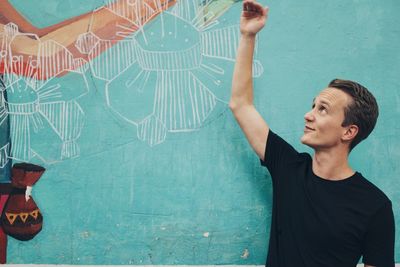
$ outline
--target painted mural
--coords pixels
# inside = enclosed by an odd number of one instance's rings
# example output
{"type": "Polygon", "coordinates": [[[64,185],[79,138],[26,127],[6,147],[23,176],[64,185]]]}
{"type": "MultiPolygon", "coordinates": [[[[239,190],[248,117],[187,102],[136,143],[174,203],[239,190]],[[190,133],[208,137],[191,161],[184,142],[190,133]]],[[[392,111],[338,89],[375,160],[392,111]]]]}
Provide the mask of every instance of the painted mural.
{"type": "MultiPolygon", "coordinates": [[[[4,165],[9,158],[28,162],[33,157],[39,157],[43,162],[51,163],[80,155],[80,149],[77,140],[85,123],[85,110],[77,100],[88,92],[88,75],[105,81],[105,100],[109,108],[128,123],[137,126],[137,138],[153,146],[165,141],[167,133],[186,132],[200,129],[218,102],[226,103],[228,95],[225,90],[221,92],[219,76],[225,74],[224,62],[234,62],[238,36],[238,25],[214,28],[218,23],[218,18],[233,2],[227,2],[217,5],[215,1],[204,2],[192,1],[134,1],[111,1],[92,12],[43,29],[37,29],[16,12],[6,0],[2,4],[5,22],[1,33],[0,70],[3,75],[2,82],[5,86],[1,93],[7,92],[7,100],[2,100],[1,123],[8,115],[11,122],[11,144],[3,145],[0,162],[4,165]],[[45,136],[52,149],[41,146],[32,146],[32,139],[39,140],[45,136]]],[[[254,67],[254,77],[260,76],[264,68],[257,60],[254,67]]]]}
{"type": "MultiPolygon", "coordinates": [[[[240,0],[0,0],[0,225],[0,262],[15,264],[128,265],[264,265],[268,245],[272,203],[272,185],[267,173],[250,147],[228,108],[232,75],[239,34],[240,0]]],[[[255,105],[273,129],[300,151],[308,151],[298,142],[304,127],[303,118],[316,94],[334,77],[354,79],[372,89],[380,105],[380,117],[376,129],[366,143],[353,152],[352,164],[392,198],[395,215],[399,214],[400,200],[398,185],[400,148],[398,120],[400,97],[399,66],[398,4],[393,1],[313,1],[267,0],[271,13],[267,26],[261,33],[253,68],[255,105]]],[[[396,241],[396,263],[400,258],[400,243],[396,241]]]]}

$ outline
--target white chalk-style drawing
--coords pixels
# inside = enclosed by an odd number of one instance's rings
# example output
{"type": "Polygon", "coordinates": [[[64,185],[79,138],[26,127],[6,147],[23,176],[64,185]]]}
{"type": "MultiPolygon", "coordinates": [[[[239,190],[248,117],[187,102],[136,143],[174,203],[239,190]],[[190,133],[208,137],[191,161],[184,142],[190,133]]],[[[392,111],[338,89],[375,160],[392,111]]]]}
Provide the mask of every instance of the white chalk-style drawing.
{"type": "MultiPolygon", "coordinates": [[[[162,9],[160,2],[154,0],[155,9],[141,1],[125,0],[125,5],[118,10],[108,7],[116,14],[129,20],[138,28],[132,29],[119,25],[122,31],[117,34],[126,38],[114,45],[112,40],[103,40],[90,31],[80,36],[75,44],[82,54],[87,52],[92,75],[107,82],[105,88],[107,105],[124,120],[137,126],[137,135],[139,139],[146,142],[151,146],[163,143],[168,132],[184,132],[198,130],[209,116],[218,102],[227,103],[230,89],[220,87],[220,77],[225,74],[224,65],[228,62],[234,63],[239,36],[239,26],[216,27],[219,22],[208,8],[211,1],[184,0],[180,1],[168,11],[163,11],[153,20],[148,20],[162,9]],[[106,48],[106,53],[95,59],[106,48]],[[144,19],[137,19],[142,17],[145,11],[144,19]]],[[[259,61],[255,59],[253,75],[259,77],[264,69],[259,61]]]]}
{"type": "MultiPolygon", "coordinates": [[[[79,36],[75,44],[80,53],[87,54],[91,71],[94,77],[106,81],[105,94],[107,105],[124,120],[136,126],[138,138],[151,146],[163,143],[168,133],[198,130],[211,114],[218,102],[226,103],[230,91],[220,86],[220,79],[225,73],[224,64],[234,61],[239,37],[238,26],[218,27],[217,15],[212,13],[210,5],[214,0],[182,0],[168,11],[164,11],[169,1],[155,0],[126,0],[118,1],[108,0],[104,8],[121,17],[130,24],[116,25],[119,31],[115,32],[118,42],[114,39],[106,40],[100,38],[90,31],[79,36]]],[[[10,120],[12,145],[2,148],[0,155],[22,160],[29,160],[32,156],[37,156],[48,162],[79,155],[79,148],[76,141],[83,126],[84,113],[76,100],[88,91],[88,85],[82,67],[86,62],[81,58],[75,59],[66,47],[51,40],[43,42],[34,34],[20,33],[16,24],[8,23],[0,35],[0,63],[4,64],[5,72],[3,80],[8,96],[7,101],[1,96],[0,117],[1,124],[8,116],[10,120]],[[34,56],[13,55],[13,46],[19,39],[29,37],[34,56]],[[32,139],[42,135],[55,144],[59,143],[59,155],[50,155],[43,146],[34,147],[32,139]],[[70,88],[67,78],[65,83],[55,77],[64,72],[70,72],[66,77],[73,81],[75,88],[70,88]]],[[[255,60],[252,74],[256,77],[262,74],[263,68],[259,61],[255,60]]]]}
{"type": "MultiPolygon", "coordinates": [[[[0,127],[4,122],[7,118],[6,105],[4,97],[4,93],[5,87],[2,80],[2,76],[0,76],[0,127]]],[[[1,145],[3,146],[1,147],[0,148],[0,168],[4,168],[8,161],[9,149],[9,143],[7,140],[6,143],[1,145]]]]}
{"type": "Polygon", "coordinates": [[[83,127],[84,119],[84,112],[76,100],[88,92],[88,84],[82,69],[74,64],[82,64],[81,60],[73,58],[72,54],[63,46],[54,41],[50,40],[43,42],[34,34],[19,33],[17,25],[10,23],[4,26],[0,55],[0,63],[4,64],[5,73],[2,81],[7,92],[7,99],[2,95],[3,109],[0,114],[3,119],[8,116],[10,124],[11,151],[7,151],[9,145],[2,150],[0,154],[17,160],[28,161],[35,156],[47,163],[52,163],[64,159],[78,156],[80,152],[77,142],[83,127]],[[27,64],[23,64],[23,55],[13,55],[13,45],[19,38],[27,36],[35,43],[35,57],[29,56],[27,64]],[[61,79],[56,77],[63,72],[69,72],[61,79]]]}
{"type": "Polygon", "coordinates": [[[0,148],[0,168],[4,168],[4,166],[8,163],[9,157],[8,158],[9,148],[9,143],[7,143],[7,144],[0,148]]]}
{"type": "Polygon", "coordinates": [[[5,103],[5,99],[4,95],[5,85],[3,82],[3,79],[1,75],[0,78],[0,125],[2,125],[4,121],[7,117],[7,113],[5,103]]]}

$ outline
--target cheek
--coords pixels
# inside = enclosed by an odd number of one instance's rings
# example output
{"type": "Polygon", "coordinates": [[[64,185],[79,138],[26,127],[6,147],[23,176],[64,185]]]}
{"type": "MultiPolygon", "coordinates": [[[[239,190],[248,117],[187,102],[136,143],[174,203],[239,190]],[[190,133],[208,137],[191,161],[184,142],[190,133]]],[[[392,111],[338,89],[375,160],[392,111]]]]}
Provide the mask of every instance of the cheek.
{"type": "Polygon", "coordinates": [[[333,135],[337,135],[341,129],[341,125],[338,124],[337,121],[326,119],[328,120],[321,120],[319,124],[319,131],[321,134],[326,135],[332,136],[333,135]]]}
{"type": "Polygon", "coordinates": [[[336,136],[334,137],[339,137],[342,133],[342,127],[336,122],[328,122],[322,125],[321,124],[321,129],[320,133],[327,136],[331,137],[336,136]]]}

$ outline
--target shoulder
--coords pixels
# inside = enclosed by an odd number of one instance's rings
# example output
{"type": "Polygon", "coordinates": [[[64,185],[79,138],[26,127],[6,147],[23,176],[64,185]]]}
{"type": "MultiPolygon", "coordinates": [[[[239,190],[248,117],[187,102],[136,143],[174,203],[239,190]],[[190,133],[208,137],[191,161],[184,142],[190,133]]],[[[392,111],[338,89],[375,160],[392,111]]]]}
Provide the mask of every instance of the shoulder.
{"type": "Polygon", "coordinates": [[[304,153],[300,153],[289,143],[283,138],[274,132],[270,130],[268,134],[266,148],[265,152],[264,161],[261,160],[261,164],[266,167],[267,167],[271,174],[274,175],[286,170],[292,169],[293,164],[297,164],[300,162],[306,162],[307,157],[304,153]]]}
{"type": "Polygon", "coordinates": [[[274,153],[277,152],[281,151],[287,153],[292,153],[297,155],[300,154],[293,146],[282,137],[271,130],[269,130],[269,133],[267,139],[267,146],[269,150],[274,153]]]}
{"type": "Polygon", "coordinates": [[[391,202],[387,195],[379,188],[374,184],[363,176],[362,174],[357,172],[358,179],[355,180],[356,184],[359,188],[360,193],[365,200],[366,202],[370,202],[371,206],[371,208],[374,207],[377,209],[381,208],[382,206],[386,205],[391,202]]]}
{"type": "Polygon", "coordinates": [[[282,137],[271,130],[270,130],[268,135],[266,149],[265,158],[267,162],[270,159],[274,159],[284,163],[305,159],[303,153],[299,153],[293,146],[282,137]]]}

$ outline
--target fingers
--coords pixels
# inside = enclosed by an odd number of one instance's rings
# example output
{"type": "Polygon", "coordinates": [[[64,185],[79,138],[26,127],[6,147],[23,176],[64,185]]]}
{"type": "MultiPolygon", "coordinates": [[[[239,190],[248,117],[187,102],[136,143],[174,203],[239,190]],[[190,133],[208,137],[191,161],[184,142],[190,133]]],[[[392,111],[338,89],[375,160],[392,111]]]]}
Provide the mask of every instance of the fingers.
{"type": "Polygon", "coordinates": [[[268,16],[269,8],[270,7],[266,7],[264,8],[263,9],[263,15],[267,17],[268,16]]]}
{"type": "Polygon", "coordinates": [[[251,13],[253,15],[257,15],[266,16],[268,12],[268,7],[264,8],[263,7],[262,5],[258,3],[253,0],[245,0],[243,3],[243,12],[247,13],[251,13]]]}

